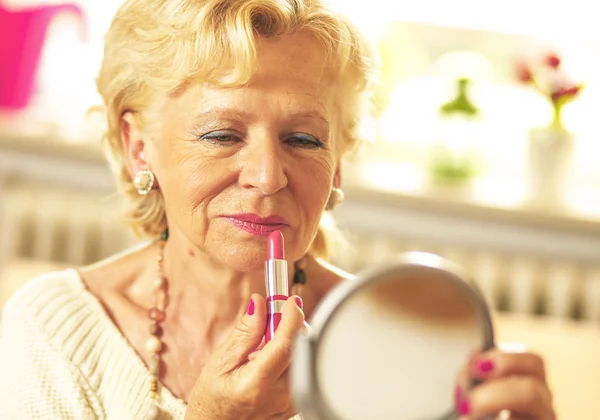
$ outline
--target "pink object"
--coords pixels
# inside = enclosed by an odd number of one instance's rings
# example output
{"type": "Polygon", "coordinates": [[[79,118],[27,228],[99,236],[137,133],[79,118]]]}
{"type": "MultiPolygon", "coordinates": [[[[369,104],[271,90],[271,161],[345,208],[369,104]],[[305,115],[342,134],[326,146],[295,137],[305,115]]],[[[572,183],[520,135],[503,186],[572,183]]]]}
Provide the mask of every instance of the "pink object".
{"type": "Polygon", "coordinates": [[[284,253],[283,236],[280,230],[276,230],[269,235],[268,240],[268,254],[267,259],[272,260],[276,259],[280,260],[284,260],[284,253]]]}
{"type": "Polygon", "coordinates": [[[270,302],[274,300],[284,300],[284,301],[288,299],[289,297],[290,296],[282,295],[275,295],[271,296],[268,296],[267,298],[267,302],[270,302]]]}
{"type": "Polygon", "coordinates": [[[248,315],[253,315],[255,311],[255,304],[253,299],[251,297],[250,299],[247,310],[248,315]]]}
{"type": "Polygon", "coordinates": [[[60,4],[62,5],[42,6],[19,10],[11,10],[0,5],[0,108],[16,110],[24,108],[28,105],[35,87],[35,80],[38,66],[48,27],[52,18],[60,13],[67,12],[74,13],[82,20],[82,11],[76,4],[60,4]]]}
{"type": "Polygon", "coordinates": [[[245,231],[258,236],[267,236],[277,230],[283,229],[288,226],[287,220],[279,216],[275,216],[261,217],[255,214],[247,213],[242,214],[224,216],[227,218],[236,226],[245,231]]]}
{"type": "Polygon", "coordinates": [[[267,297],[267,322],[265,334],[265,343],[271,340],[281,320],[281,313],[282,307],[289,296],[288,277],[287,262],[284,258],[284,239],[282,234],[278,229],[269,235],[267,242],[267,260],[265,264],[265,281],[267,297]]]}
{"type": "Polygon", "coordinates": [[[465,399],[462,399],[459,403],[457,410],[459,415],[467,415],[470,413],[471,409],[469,401],[465,399]]]}
{"type": "Polygon", "coordinates": [[[494,367],[494,362],[491,360],[487,359],[485,360],[479,361],[476,366],[476,374],[481,374],[485,375],[490,373],[493,371],[494,367]]]}

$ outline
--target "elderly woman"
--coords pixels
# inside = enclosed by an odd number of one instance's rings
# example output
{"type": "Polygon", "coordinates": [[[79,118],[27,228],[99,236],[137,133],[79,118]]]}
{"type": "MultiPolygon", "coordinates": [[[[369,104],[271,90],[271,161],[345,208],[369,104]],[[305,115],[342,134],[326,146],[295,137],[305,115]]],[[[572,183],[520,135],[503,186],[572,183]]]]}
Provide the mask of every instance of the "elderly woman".
{"type": "MultiPolygon", "coordinates": [[[[323,211],[340,201],[340,160],[355,144],[361,99],[370,79],[370,61],[365,44],[349,23],[316,0],[129,0],[118,10],[107,36],[105,54],[97,84],[104,101],[108,120],[107,151],[129,205],[126,214],[130,226],[150,240],[142,246],[89,267],[50,274],[28,283],[6,305],[2,319],[2,419],[133,419],[156,418],[219,420],[260,419],[288,419],[296,413],[291,401],[287,374],[293,340],[321,298],[334,286],[348,276],[322,262],[326,254],[326,237],[319,226],[323,211]],[[264,269],[266,234],[281,229],[286,241],[286,257],[295,268],[289,278],[305,285],[284,304],[282,321],[273,340],[261,346],[266,320],[264,269]]],[[[485,379],[483,384],[457,399],[458,414],[478,418],[508,409],[522,418],[554,419],[553,410],[541,360],[533,354],[505,354],[495,350],[480,355],[471,375],[485,379]]]]}

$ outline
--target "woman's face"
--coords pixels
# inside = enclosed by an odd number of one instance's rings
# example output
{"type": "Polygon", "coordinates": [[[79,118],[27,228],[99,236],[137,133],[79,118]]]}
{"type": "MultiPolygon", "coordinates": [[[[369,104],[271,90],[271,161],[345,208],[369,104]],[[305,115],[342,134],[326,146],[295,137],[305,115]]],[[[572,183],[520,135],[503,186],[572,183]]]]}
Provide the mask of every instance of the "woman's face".
{"type": "Polygon", "coordinates": [[[206,85],[192,86],[179,95],[166,98],[161,105],[156,142],[146,145],[149,165],[155,173],[165,200],[169,226],[185,235],[192,245],[214,260],[241,271],[261,268],[266,257],[266,236],[275,229],[282,230],[285,239],[287,260],[298,259],[305,253],[315,234],[339,164],[335,143],[334,86],[324,66],[326,56],[313,39],[305,35],[294,35],[275,40],[261,41],[258,50],[258,70],[248,85],[231,88],[222,88],[206,85]]]}

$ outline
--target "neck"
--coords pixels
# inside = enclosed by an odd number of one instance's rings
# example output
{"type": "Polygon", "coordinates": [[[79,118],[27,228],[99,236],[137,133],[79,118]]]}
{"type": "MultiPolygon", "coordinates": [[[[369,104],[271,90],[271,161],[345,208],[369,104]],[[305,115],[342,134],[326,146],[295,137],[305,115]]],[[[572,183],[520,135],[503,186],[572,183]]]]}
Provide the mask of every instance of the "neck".
{"type": "MultiPolygon", "coordinates": [[[[265,295],[265,276],[264,269],[247,272],[237,271],[216,262],[190,244],[186,239],[172,235],[167,241],[164,247],[163,275],[168,281],[168,294],[167,319],[185,329],[190,329],[195,334],[199,334],[205,343],[212,343],[216,345],[221,342],[246,310],[250,297],[254,293],[265,295]]],[[[293,270],[288,274],[293,275],[293,270]]]]}

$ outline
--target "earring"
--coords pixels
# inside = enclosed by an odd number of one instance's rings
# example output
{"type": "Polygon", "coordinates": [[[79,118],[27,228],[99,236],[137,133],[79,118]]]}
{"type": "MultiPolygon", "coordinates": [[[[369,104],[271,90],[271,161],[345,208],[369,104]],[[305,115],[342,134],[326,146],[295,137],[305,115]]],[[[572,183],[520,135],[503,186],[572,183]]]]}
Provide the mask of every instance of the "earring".
{"type": "Polygon", "coordinates": [[[327,203],[325,209],[329,211],[334,209],[335,207],[343,202],[345,197],[343,192],[340,188],[332,187],[332,189],[327,203]]]}
{"type": "Polygon", "coordinates": [[[152,171],[148,169],[143,169],[137,173],[133,181],[133,183],[139,195],[147,195],[153,188],[155,181],[155,177],[152,171]]]}
{"type": "Polygon", "coordinates": [[[306,275],[305,270],[307,265],[307,261],[306,256],[304,256],[294,264],[294,269],[295,267],[293,278],[293,282],[290,290],[291,294],[301,296],[303,291],[304,286],[306,283],[306,275]]]}

